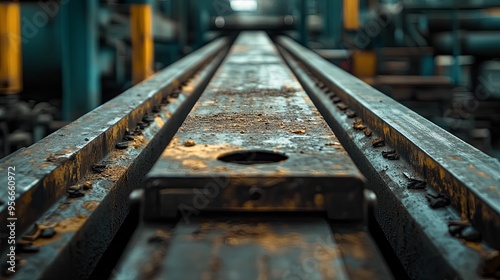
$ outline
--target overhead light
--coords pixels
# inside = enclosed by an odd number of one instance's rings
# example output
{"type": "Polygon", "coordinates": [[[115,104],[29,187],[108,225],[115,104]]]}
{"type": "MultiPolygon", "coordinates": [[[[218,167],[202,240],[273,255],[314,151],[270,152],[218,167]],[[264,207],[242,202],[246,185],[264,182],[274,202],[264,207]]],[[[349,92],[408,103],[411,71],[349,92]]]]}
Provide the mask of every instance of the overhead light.
{"type": "Polygon", "coordinates": [[[230,3],[231,9],[234,11],[256,11],[257,9],[257,1],[255,0],[231,0],[230,3]]]}

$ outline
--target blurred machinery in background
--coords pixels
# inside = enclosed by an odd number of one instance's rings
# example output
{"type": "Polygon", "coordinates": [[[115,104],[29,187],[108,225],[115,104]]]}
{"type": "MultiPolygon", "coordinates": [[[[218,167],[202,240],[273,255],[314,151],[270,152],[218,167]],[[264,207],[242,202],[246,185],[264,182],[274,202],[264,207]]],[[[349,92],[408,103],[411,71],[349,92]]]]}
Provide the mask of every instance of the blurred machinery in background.
{"type": "Polygon", "coordinates": [[[75,119],[133,85],[131,61],[147,60],[149,71],[159,70],[227,30],[258,29],[285,31],[300,41],[406,105],[447,129],[452,130],[462,138],[491,153],[491,141],[498,142],[499,135],[491,132],[500,124],[497,109],[499,70],[497,33],[500,28],[500,13],[494,1],[367,1],[285,1],[246,1],[215,0],[210,1],[88,1],[84,4],[73,1],[24,1],[20,4],[14,1],[2,1],[2,33],[7,34],[2,45],[2,123],[2,155],[32,143],[60,127],[67,121],[75,119]],[[133,56],[134,35],[140,39],[140,31],[131,31],[130,24],[138,14],[146,12],[154,19],[151,26],[152,40],[148,47],[149,58],[133,56]],[[141,2],[150,10],[140,10],[141,2]]]}
{"type": "Polygon", "coordinates": [[[1,131],[1,155],[5,156],[16,149],[33,143],[113,97],[148,75],[168,65],[217,37],[233,30],[263,29],[274,32],[283,32],[429,119],[490,154],[496,154],[493,148],[499,146],[500,73],[499,51],[500,11],[495,0],[456,1],[370,0],[329,1],[325,0],[201,0],[179,1],[168,0],[90,1],[10,1],[1,0],[0,5],[0,29],[2,44],[0,51],[1,131]],[[137,26],[142,30],[131,30],[131,21],[137,26]]]}
{"type": "Polygon", "coordinates": [[[309,17],[310,27],[319,21],[321,28],[311,29],[308,45],[319,53],[423,116],[491,155],[499,157],[498,148],[500,139],[499,90],[499,54],[500,10],[498,1],[418,1],[406,0],[362,1],[346,1],[342,4],[336,1],[319,1],[309,4],[313,15],[309,17]],[[337,15],[332,18],[326,15],[337,15]]]}

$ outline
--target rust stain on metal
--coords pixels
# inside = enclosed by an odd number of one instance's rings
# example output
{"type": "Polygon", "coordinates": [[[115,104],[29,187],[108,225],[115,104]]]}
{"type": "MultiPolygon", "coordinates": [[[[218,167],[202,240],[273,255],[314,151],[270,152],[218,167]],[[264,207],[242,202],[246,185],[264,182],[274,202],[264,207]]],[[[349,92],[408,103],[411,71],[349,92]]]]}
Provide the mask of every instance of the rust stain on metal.
{"type": "Polygon", "coordinates": [[[468,167],[470,169],[478,175],[482,177],[489,178],[487,179],[492,179],[492,177],[488,174],[482,171],[478,170],[477,169],[473,164],[469,164],[468,167]]]}
{"type": "MultiPolygon", "coordinates": [[[[236,146],[232,146],[226,143],[222,143],[215,145],[202,144],[191,146],[186,147],[184,143],[181,144],[180,138],[174,137],[168,146],[164,151],[161,157],[164,158],[168,158],[177,160],[182,159],[216,159],[221,153],[241,149],[240,147],[236,146]]],[[[186,162],[187,166],[195,162],[186,162]]]]}
{"type": "Polygon", "coordinates": [[[59,233],[74,232],[75,232],[80,229],[87,219],[87,216],[82,214],[78,214],[78,215],[68,218],[59,222],[55,228],[55,231],[59,233]]]}
{"type": "Polygon", "coordinates": [[[263,223],[251,224],[220,222],[206,222],[201,224],[199,229],[193,235],[187,236],[184,238],[194,240],[208,237],[211,231],[221,231],[224,233],[222,239],[224,243],[230,246],[242,246],[250,244],[256,244],[266,249],[267,252],[275,254],[280,253],[284,253],[294,246],[304,248],[308,246],[307,242],[300,233],[292,232],[281,234],[277,233],[270,229],[269,226],[263,223]]]}
{"type": "Polygon", "coordinates": [[[166,123],[165,122],[162,118],[158,117],[155,117],[154,119],[157,126],[160,127],[164,127],[162,126],[166,123]]]}
{"type": "Polygon", "coordinates": [[[184,146],[187,147],[191,147],[196,145],[195,141],[190,139],[188,141],[187,139],[184,143],[184,146]]]}
{"type": "Polygon", "coordinates": [[[360,118],[355,118],[354,123],[353,121],[353,125],[352,125],[355,130],[364,130],[366,128],[363,123],[363,120],[360,118]]]}
{"type": "Polygon", "coordinates": [[[83,203],[82,207],[91,213],[98,207],[99,203],[98,201],[87,201],[83,203]]]}
{"type": "Polygon", "coordinates": [[[146,144],[144,138],[144,136],[140,135],[138,135],[138,137],[137,135],[133,141],[133,144],[132,144],[135,149],[138,149],[144,147],[146,144]]]}
{"type": "Polygon", "coordinates": [[[306,130],[302,129],[298,130],[291,131],[293,132],[291,133],[302,135],[306,134],[306,130]]]}
{"type": "Polygon", "coordinates": [[[92,173],[87,176],[86,179],[88,180],[92,180],[107,179],[113,182],[115,182],[119,180],[126,173],[127,169],[127,168],[117,164],[112,164],[114,165],[107,165],[106,169],[101,173],[95,174],[97,173],[92,173]]]}
{"type": "Polygon", "coordinates": [[[250,50],[250,46],[244,45],[236,45],[232,47],[230,52],[231,54],[241,52],[246,52],[250,50]]]}
{"type": "Polygon", "coordinates": [[[207,169],[207,165],[204,160],[198,159],[187,159],[182,161],[182,166],[190,168],[196,170],[202,170],[207,169]]]}
{"type": "MultiPolygon", "coordinates": [[[[236,96],[243,95],[255,97],[278,96],[287,97],[291,97],[295,95],[293,93],[299,92],[300,90],[290,85],[285,84],[279,89],[275,89],[271,88],[267,89],[257,89],[235,90],[220,90],[215,93],[218,95],[236,96]]],[[[214,104],[213,102],[209,104],[214,104]]]]}
{"type": "MultiPolygon", "coordinates": [[[[223,112],[210,115],[192,115],[188,116],[180,131],[199,131],[222,132],[228,133],[233,132],[250,131],[253,133],[267,133],[285,128],[287,128],[294,133],[299,134],[305,134],[306,132],[304,125],[292,118],[278,114],[254,113],[244,112],[223,112]]],[[[326,128],[326,124],[322,123],[317,123],[325,128],[326,128]]]]}
{"type": "Polygon", "coordinates": [[[447,157],[450,159],[461,161],[463,160],[463,158],[457,155],[452,155],[447,157]]]}

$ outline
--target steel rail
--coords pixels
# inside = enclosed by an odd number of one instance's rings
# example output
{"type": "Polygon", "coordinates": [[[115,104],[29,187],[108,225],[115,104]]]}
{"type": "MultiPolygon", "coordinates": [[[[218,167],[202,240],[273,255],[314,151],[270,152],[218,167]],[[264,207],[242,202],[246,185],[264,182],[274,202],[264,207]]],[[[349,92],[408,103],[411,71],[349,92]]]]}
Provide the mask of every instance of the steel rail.
{"type": "MultiPolygon", "coordinates": [[[[182,123],[227,52],[228,39],[221,38],[173,64],[147,80],[130,89],[77,120],[29,147],[18,151],[0,161],[0,170],[6,173],[9,166],[16,166],[16,197],[15,202],[16,230],[18,241],[16,252],[19,259],[24,259],[22,268],[14,275],[12,279],[34,279],[54,276],[80,279],[88,276],[117,231],[128,212],[128,195],[141,181],[182,123]],[[47,239],[39,238],[47,228],[56,233],[47,239]]],[[[0,220],[5,221],[9,215],[7,204],[7,188],[1,188],[0,220]]],[[[5,257],[7,250],[7,229],[2,226],[2,241],[1,254],[5,257]]],[[[7,186],[7,178],[2,176],[1,184],[7,186]]]]}
{"type": "Polygon", "coordinates": [[[242,32],[191,112],[148,175],[143,188],[133,193],[142,206],[142,221],[115,271],[113,279],[196,279],[200,278],[227,279],[356,279],[361,277],[376,279],[391,279],[390,274],[369,235],[364,224],[366,201],[363,196],[364,179],[279,54],[275,46],[263,32],[242,32]],[[314,263],[302,271],[301,266],[307,262],[314,263]],[[319,254],[319,243],[326,245],[319,254]]]}
{"type": "Polygon", "coordinates": [[[391,99],[289,39],[282,37],[277,39],[284,57],[318,108],[369,182],[369,186],[377,193],[378,203],[377,219],[410,275],[416,277],[454,277],[466,279],[477,278],[484,272],[484,266],[492,252],[488,245],[498,246],[498,192],[490,186],[498,186],[498,162],[448,133],[391,99]],[[437,193],[432,189],[449,194],[455,207],[462,211],[462,217],[468,217],[489,244],[479,243],[469,247],[448,233],[448,219],[460,219],[460,214],[451,207],[431,209],[425,195],[437,193]],[[407,188],[408,175],[414,178],[422,178],[432,185],[426,192],[407,188]],[[383,158],[381,152],[394,149],[405,159],[391,161],[383,158]],[[362,124],[373,136],[369,137],[352,127],[362,119],[362,124]],[[386,144],[385,148],[374,148],[372,142],[376,138],[383,139],[386,144]],[[354,121],[354,114],[361,118],[354,121]]]}

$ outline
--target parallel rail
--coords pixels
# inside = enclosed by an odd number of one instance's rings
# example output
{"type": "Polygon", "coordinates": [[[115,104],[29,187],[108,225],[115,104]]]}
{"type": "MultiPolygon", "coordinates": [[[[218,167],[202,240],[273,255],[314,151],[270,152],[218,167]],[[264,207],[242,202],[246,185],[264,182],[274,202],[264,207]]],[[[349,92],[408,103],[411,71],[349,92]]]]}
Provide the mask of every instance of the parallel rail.
{"type": "MultiPolygon", "coordinates": [[[[56,275],[62,279],[87,278],[117,231],[128,212],[128,196],[133,189],[138,187],[143,177],[161,153],[192,107],[224,57],[229,43],[228,39],[224,38],[215,41],[163,70],[151,78],[128,90],[105,104],[31,146],[0,160],[0,172],[7,172],[7,167],[14,166],[16,170],[16,190],[15,209],[18,259],[24,259],[23,266],[13,277],[19,279],[51,278],[56,275]],[[40,233],[47,229],[56,231],[55,237],[46,239],[39,238],[40,233]],[[30,253],[39,249],[31,245],[42,246],[38,253],[30,253]]],[[[0,221],[6,221],[9,216],[7,201],[7,188],[1,188],[0,193],[0,221]]],[[[0,254],[5,258],[8,246],[7,242],[8,228],[2,226],[1,231],[2,240],[0,254]]],[[[2,176],[0,183],[7,187],[7,177],[2,176]]]]}
{"type": "Polygon", "coordinates": [[[320,57],[287,37],[281,37],[276,40],[286,60],[318,108],[369,182],[379,199],[377,218],[389,240],[412,277],[435,277],[473,279],[482,273],[483,258],[490,254],[489,246],[500,249],[500,166],[499,162],[440,128],[434,124],[320,57]],[[448,223],[450,219],[468,219],[481,234],[487,245],[468,247],[448,233],[448,223]],[[453,206],[435,210],[430,207],[426,198],[437,193],[448,196],[453,206]],[[427,191],[408,189],[408,177],[420,180],[413,183],[427,182],[427,191]],[[391,161],[384,158],[381,151],[395,150],[401,160],[391,161]],[[384,141],[385,145],[377,148],[373,145],[376,138],[384,141]],[[429,261],[429,257],[434,255],[436,260],[429,261]],[[364,127],[368,130],[358,130],[364,127]]]}

